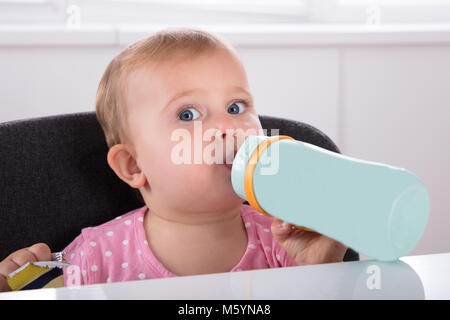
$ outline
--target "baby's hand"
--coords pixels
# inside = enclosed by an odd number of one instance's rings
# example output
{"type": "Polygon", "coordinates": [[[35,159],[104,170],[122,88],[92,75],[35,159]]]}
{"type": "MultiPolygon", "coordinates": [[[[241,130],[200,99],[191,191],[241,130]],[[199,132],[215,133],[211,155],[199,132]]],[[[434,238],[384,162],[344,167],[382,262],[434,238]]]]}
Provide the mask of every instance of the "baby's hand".
{"type": "Polygon", "coordinates": [[[43,261],[51,261],[51,251],[49,247],[44,243],[38,243],[30,247],[24,248],[14,252],[2,261],[0,263],[0,292],[6,291],[10,291],[11,289],[7,283],[6,278],[8,274],[16,270],[20,267],[28,262],[43,261]]]}
{"type": "Polygon", "coordinates": [[[283,223],[283,221],[275,217],[271,227],[271,231],[274,237],[277,241],[296,262],[298,266],[304,265],[338,262],[342,262],[347,247],[340,243],[319,233],[302,230],[299,230],[292,225],[287,223],[283,223]]]}

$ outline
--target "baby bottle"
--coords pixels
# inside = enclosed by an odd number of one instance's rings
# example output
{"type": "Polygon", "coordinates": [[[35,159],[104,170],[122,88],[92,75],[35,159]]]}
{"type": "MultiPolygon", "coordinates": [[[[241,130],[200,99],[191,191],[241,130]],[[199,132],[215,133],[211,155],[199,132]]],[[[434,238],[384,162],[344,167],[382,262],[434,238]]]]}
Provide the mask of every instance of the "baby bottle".
{"type": "Polygon", "coordinates": [[[248,201],[251,206],[263,214],[276,217],[287,222],[325,235],[367,256],[384,261],[392,261],[411,252],[417,244],[424,232],[428,219],[430,203],[428,192],[417,176],[407,170],[379,163],[362,160],[329,151],[314,145],[296,140],[288,136],[248,136],[234,158],[231,175],[232,184],[235,192],[242,198],[248,201]]]}

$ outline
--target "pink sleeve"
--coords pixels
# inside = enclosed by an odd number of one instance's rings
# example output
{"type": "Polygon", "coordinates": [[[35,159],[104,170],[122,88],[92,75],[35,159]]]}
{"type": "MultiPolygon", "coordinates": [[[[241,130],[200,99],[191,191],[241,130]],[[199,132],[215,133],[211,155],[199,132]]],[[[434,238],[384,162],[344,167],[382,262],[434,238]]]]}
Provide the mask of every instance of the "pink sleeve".
{"type": "Polygon", "coordinates": [[[64,286],[70,286],[83,285],[87,284],[96,283],[91,272],[89,272],[91,269],[91,265],[88,259],[91,253],[91,249],[87,243],[84,238],[83,233],[82,233],[74,239],[64,250],[66,253],[66,258],[69,264],[73,265],[64,269],[64,286]]]}

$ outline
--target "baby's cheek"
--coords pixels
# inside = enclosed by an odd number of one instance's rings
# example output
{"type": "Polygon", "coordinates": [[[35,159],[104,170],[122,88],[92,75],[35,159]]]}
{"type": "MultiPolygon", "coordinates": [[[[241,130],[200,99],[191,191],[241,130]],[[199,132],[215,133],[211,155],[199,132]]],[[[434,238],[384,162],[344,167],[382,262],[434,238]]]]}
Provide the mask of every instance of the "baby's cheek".
{"type": "Polygon", "coordinates": [[[189,206],[196,206],[213,189],[213,184],[211,176],[205,169],[203,164],[190,164],[185,165],[175,166],[168,173],[169,176],[164,187],[167,193],[170,193],[170,198],[171,198],[178,203],[189,206]]]}
{"type": "Polygon", "coordinates": [[[212,170],[211,166],[204,163],[200,164],[189,164],[185,165],[181,173],[186,182],[192,183],[191,188],[201,189],[203,186],[207,186],[211,177],[210,171],[212,170]]]}
{"type": "Polygon", "coordinates": [[[211,170],[210,166],[203,164],[182,164],[166,163],[164,171],[165,173],[165,180],[169,183],[173,185],[172,187],[176,188],[180,187],[185,189],[187,187],[191,190],[195,190],[206,184],[208,181],[208,170],[211,170]]]}

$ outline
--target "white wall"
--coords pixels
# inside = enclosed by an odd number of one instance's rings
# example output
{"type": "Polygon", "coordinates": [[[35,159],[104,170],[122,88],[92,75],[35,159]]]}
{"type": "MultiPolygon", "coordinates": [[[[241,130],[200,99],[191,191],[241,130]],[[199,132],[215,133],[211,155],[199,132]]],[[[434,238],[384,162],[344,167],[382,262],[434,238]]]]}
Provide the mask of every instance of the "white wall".
{"type": "Polygon", "coordinates": [[[427,186],[431,199],[431,210],[429,223],[424,236],[414,252],[418,254],[432,252],[448,252],[450,248],[450,73],[450,45],[423,47],[415,46],[380,48],[355,48],[347,49],[342,52],[341,98],[339,132],[339,140],[343,153],[356,157],[386,163],[405,168],[415,173],[427,186]]]}
{"type": "MultiPolygon", "coordinates": [[[[431,197],[431,214],[425,235],[411,255],[450,252],[450,133],[450,27],[428,28],[426,32],[402,28],[401,33],[394,30],[361,30],[357,27],[337,28],[320,26],[316,30],[312,27],[270,30],[253,29],[244,31],[238,28],[226,31],[211,29],[228,39],[235,45],[246,67],[251,87],[259,113],[284,117],[307,122],[321,129],[335,141],[344,154],[367,160],[381,162],[405,168],[417,174],[427,186],[431,197]]],[[[0,28],[0,122],[25,118],[83,111],[94,111],[95,92],[100,78],[108,62],[122,47],[156,30],[151,28],[118,31],[113,29],[70,31],[45,29],[32,31],[0,28]]]]}

